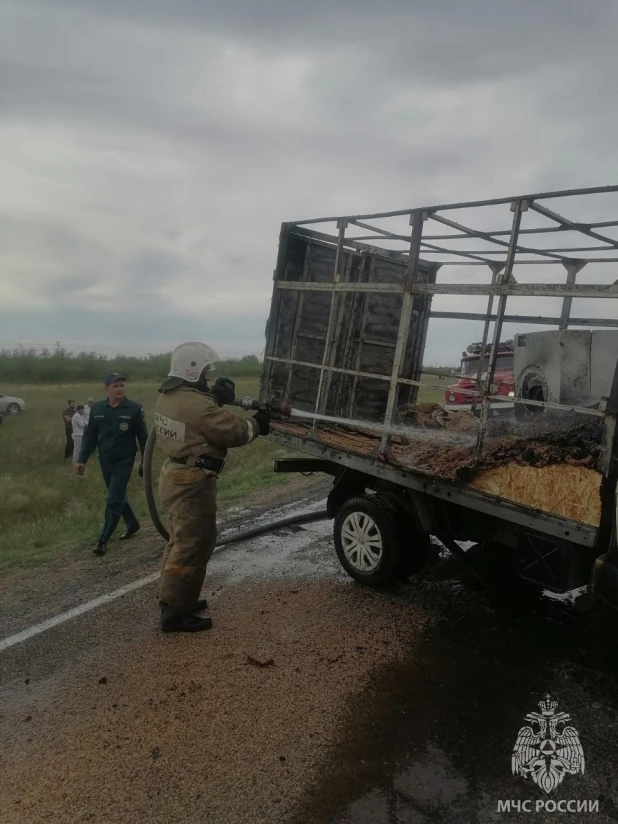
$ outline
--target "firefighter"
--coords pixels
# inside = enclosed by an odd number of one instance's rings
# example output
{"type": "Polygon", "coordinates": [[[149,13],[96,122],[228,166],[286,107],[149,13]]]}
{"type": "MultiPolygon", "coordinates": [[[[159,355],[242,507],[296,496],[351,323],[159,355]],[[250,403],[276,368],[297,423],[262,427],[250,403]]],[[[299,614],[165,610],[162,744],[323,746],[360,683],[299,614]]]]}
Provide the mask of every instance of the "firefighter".
{"type": "Polygon", "coordinates": [[[234,399],[234,383],[221,377],[210,390],[208,383],[214,364],[220,359],[211,348],[200,342],[187,342],[176,348],[172,355],[169,375],[160,387],[155,412],[156,439],[162,447],[165,457],[159,480],[159,498],[166,511],[169,540],[163,557],[159,594],[162,632],[196,632],[209,629],[213,626],[206,601],[199,598],[208,563],[216,543],[216,507],[217,479],[223,468],[228,448],[245,446],[261,435],[269,434],[269,415],[258,411],[252,418],[243,419],[223,406],[234,399]]]}

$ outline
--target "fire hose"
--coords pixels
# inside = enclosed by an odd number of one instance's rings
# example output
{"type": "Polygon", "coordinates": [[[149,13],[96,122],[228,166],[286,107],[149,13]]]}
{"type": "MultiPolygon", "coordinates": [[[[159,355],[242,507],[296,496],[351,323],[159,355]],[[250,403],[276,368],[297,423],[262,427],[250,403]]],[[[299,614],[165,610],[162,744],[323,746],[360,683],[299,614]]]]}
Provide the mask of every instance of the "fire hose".
{"type": "MultiPolygon", "coordinates": [[[[329,518],[327,511],[323,510],[292,516],[275,521],[230,535],[218,539],[215,546],[219,547],[249,539],[287,526],[324,520],[329,518]]],[[[154,423],[149,432],[143,458],[143,476],[145,496],[149,513],[153,523],[159,534],[168,542],[169,534],[160,518],[156,503],[152,480],[152,461],[156,437],[156,426],[154,423]]],[[[288,417],[291,411],[289,405],[274,403],[264,403],[251,398],[244,398],[235,401],[231,404],[247,410],[263,411],[274,416],[288,417]]]]}

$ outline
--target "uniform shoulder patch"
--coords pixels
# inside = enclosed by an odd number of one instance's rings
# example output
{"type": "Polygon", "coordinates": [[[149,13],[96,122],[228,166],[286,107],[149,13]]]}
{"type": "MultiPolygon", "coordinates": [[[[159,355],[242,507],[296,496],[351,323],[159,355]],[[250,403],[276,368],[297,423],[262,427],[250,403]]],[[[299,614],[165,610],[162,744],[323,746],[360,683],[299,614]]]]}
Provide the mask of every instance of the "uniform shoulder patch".
{"type": "Polygon", "coordinates": [[[155,428],[158,437],[184,442],[185,440],[185,431],[186,427],[184,422],[178,421],[157,412],[155,415],[155,428]]]}

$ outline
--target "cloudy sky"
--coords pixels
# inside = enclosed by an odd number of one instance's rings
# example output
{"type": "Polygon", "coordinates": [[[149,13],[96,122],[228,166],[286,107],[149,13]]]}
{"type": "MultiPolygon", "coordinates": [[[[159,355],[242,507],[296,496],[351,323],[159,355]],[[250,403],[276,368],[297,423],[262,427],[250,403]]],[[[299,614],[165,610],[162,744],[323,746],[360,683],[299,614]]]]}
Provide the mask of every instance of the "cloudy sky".
{"type": "MultiPolygon", "coordinates": [[[[280,222],[328,214],[355,213],[618,182],[617,126],[618,6],[613,0],[381,0],[225,0],[2,0],[0,16],[0,342],[28,340],[150,351],[166,350],[187,338],[201,338],[225,354],[262,351],[280,222]]],[[[445,334],[443,329],[429,336],[428,362],[450,361],[477,331],[445,334]]]]}

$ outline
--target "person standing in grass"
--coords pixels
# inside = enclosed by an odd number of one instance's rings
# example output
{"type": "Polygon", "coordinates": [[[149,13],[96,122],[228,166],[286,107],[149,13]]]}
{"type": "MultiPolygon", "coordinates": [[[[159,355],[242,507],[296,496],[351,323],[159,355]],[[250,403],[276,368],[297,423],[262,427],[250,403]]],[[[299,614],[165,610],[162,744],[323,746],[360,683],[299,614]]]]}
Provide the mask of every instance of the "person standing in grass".
{"type": "Polygon", "coordinates": [[[94,403],[94,398],[89,397],[86,402],[84,409],[83,415],[85,419],[87,425],[90,415],[91,408],[94,403]]]}
{"type": "MultiPolygon", "coordinates": [[[[98,448],[100,467],[107,490],[104,525],[93,551],[97,555],[105,555],[108,543],[122,516],[126,524],[126,530],[120,540],[128,539],[139,530],[140,524],[127,499],[126,491],[133,468],[138,446],[143,457],[148,435],[143,408],[141,405],[125,397],[125,377],[118,372],[107,374],[104,380],[107,399],[93,404],[83,439],[76,469],[77,475],[83,475],[87,461],[94,450],[98,448]]],[[[143,476],[142,463],[138,473],[143,476]]]]}
{"type": "Polygon", "coordinates": [[[69,399],[67,408],[63,412],[63,418],[65,430],[65,448],[64,457],[65,461],[72,458],[74,450],[74,445],[72,435],[72,418],[76,410],[75,401],[69,399]]]}
{"type": "Polygon", "coordinates": [[[73,464],[76,465],[80,451],[84,433],[87,423],[84,414],[84,405],[80,404],[76,406],[76,410],[71,420],[72,428],[72,437],[74,446],[73,453],[73,464]]]}

